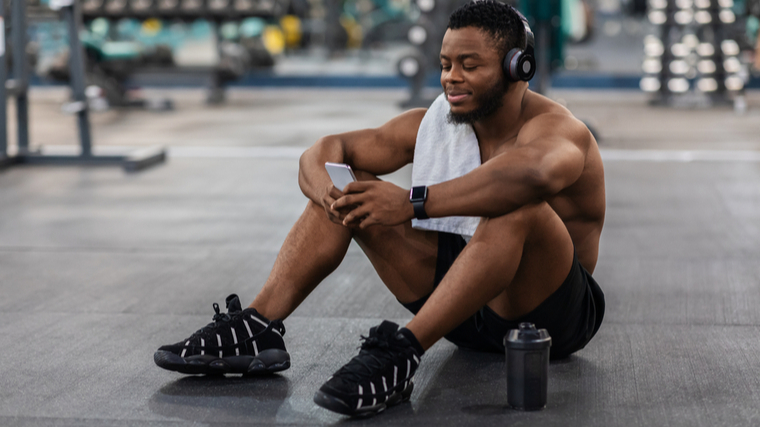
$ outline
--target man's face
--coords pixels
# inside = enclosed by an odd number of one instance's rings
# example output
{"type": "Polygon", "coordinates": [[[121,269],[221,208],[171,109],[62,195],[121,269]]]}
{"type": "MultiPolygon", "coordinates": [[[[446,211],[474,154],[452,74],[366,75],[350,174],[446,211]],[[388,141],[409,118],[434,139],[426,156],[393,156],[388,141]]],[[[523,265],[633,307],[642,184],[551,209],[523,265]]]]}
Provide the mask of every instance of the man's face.
{"type": "Polygon", "coordinates": [[[502,70],[502,59],[491,38],[488,34],[475,27],[467,27],[454,30],[448,29],[444,36],[440,55],[441,67],[441,84],[452,109],[448,118],[451,123],[471,123],[491,115],[503,105],[503,96],[506,92],[508,85],[504,78],[502,70]]]}

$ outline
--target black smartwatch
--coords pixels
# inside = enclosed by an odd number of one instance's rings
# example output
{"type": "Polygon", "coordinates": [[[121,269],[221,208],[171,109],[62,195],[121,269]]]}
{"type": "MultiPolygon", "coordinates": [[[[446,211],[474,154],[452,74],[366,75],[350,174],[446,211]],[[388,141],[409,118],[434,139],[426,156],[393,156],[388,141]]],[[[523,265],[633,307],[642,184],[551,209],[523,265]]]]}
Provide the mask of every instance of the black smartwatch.
{"type": "Polygon", "coordinates": [[[429,217],[426,213],[424,208],[424,204],[427,198],[428,192],[426,186],[417,186],[412,188],[410,192],[410,201],[413,205],[414,213],[416,219],[429,219],[429,217]]]}

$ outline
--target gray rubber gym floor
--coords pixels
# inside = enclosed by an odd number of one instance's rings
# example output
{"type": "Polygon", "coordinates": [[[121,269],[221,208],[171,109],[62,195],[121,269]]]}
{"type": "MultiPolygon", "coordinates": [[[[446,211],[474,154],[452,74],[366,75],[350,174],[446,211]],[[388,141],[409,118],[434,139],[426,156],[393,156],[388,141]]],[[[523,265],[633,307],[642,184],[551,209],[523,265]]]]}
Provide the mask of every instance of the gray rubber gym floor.
{"type": "MultiPolygon", "coordinates": [[[[391,297],[355,244],[342,264],[285,323],[293,367],[282,374],[264,378],[189,377],[158,369],[151,358],[158,345],[179,341],[212,319],[212,304],[235,292],[249,302],[264,282],[286,233],[305,205],[296,182],[298,153],[322,134],[381,124],[399,111],[394,104],[405,96],[402,92],[260,91],[232,95],[229,105],[210,109],[201,104],[202,93],[172,92],[180,108],[171,113],[111,112],[94,117],[96,142],[104,146],[169,144],[172,156],[167,164],[133,175],[114,168],[17,167],[0,173],[0,360],[0,426],[205,425],[321,425],[347,422],[358,425],[683,426],[760,425],[760,176],[760,97],[750,98],[750,112],[740,117],[725,107],[707,111],[652,109],[640,94],[590,93],[557,94],[581,117],[596,125],[605,155],[608,211],[596,276],[607,296],[607,315],[598,336],[572,358],[551,365],[547,409],[527,414],[506,408],[503,356],[462,351],[442,341],[424,356],[411,401],[368,420],[350,420],[313,405],[312,394],[330,374],[356,353],[360,335],[384,318],[405,323],[411,316],[391,297]]],[[[57,113],[62,93],[35,93],[32,115],[34,143],[74,143],[73,119],[57,113]]],[[[404,171],[392,179],[405,182],[404,171]]]]}

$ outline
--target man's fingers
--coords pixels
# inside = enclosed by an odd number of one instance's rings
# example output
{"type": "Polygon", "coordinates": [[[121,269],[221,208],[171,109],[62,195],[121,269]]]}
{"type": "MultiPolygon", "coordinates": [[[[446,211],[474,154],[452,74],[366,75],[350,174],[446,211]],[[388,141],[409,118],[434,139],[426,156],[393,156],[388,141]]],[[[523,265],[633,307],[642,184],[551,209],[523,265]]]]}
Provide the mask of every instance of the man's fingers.
{"type": "Polygon", "coordinates": [[[359,228],[363,230],[373,225],[379,224],[379,222],[371,216],[367,216],[363,219],[362,219],[359,225],[359,228]]]}
{"type": "Polygon", "coordinates": [[[330,207],[325,207],[325,212],[329,220],[334,223],[338,224],[342,224],[342,220],[338,214],[337,214],[333,211],[328,208],[330,207]]]}
{"type": "Polygon", "coordinates": [[[355,181],[350,183],[343,189],[345,194],[360,193],[365,191],[369,188],[374,184],[372,181],[355,181]]]}
{"type": "Polygon", "coordinates": [[[357,193],[353,195],[345,195],[337,199],[332,205],[332,209],[341,209],[355,205],[360,205],[363,201],[363,197],[357,193]]]}
{"type": "Polygon", "coordinates": [[[354,213],[348,213],[344,218],[342,223],[347,226],[351,224],[355,219],[356,217],[352,214],[354,213]]]}
{"type": "Polygon", "coordinates": [[[328,190],[327,195],[336,200],[343,196],[343,193],[333,185],[331,184],[328,190]]]}
{"type": "Polygon", "coordinates": [[[358,223],[364,216],[368,215],[369,211],[365,206],[359,206],[346,215],[343,221],[343,225],[348,225],[354,223],[358,223]]]}
{"type": "Polygon", "coordinates": [[[328,194],[328,195],[323,196],[322,203],[323,206],[327,212],[335,214],[337,212],[331,206],[335,203],[335,199],[328,194]]]}
{"type": "Polygon", "coordinates": [[[341,191],[336,190],[334,186],[331,186],[331,188],[326,195],[323,196],[322,203],[323,207],[328,218],[332,222],[338,224],[343,224],[343,220],[340,212],[332,207],[336,200],[334,196],[341,197],[342,195],[341,191]]]}

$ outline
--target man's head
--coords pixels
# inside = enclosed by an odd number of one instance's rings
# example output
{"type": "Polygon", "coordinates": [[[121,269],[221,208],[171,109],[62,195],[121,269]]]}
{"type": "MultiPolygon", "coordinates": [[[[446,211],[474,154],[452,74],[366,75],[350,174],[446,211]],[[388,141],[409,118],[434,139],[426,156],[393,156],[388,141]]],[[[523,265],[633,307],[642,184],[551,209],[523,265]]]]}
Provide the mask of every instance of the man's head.
{"type": "Polygon", "coordinates": [[[475,0],[461,6],[452,13],[449,18],[448,29],[453,30],[469,27],[477,28],[489,35],[500,56],[503,58],[509,50],[516,48],[523,49],[525,45],[525,31],[523,23],[518,13],[509,5],[493,0],[475,0]]]}
{"type": "Polygon", "coordinates": [[[460,7],[451,14],[441,50],[441,83],[451,106],[449,121],[456,123],[472,123],[491,115],[503,105],[504,97],[509,87],[502,70],[503,59],[507,52],[514,48],[524,49],[525,43],[525,30],[521,19],[517,12],[509,6],[493,0],[476,0],[460,7]]]}

